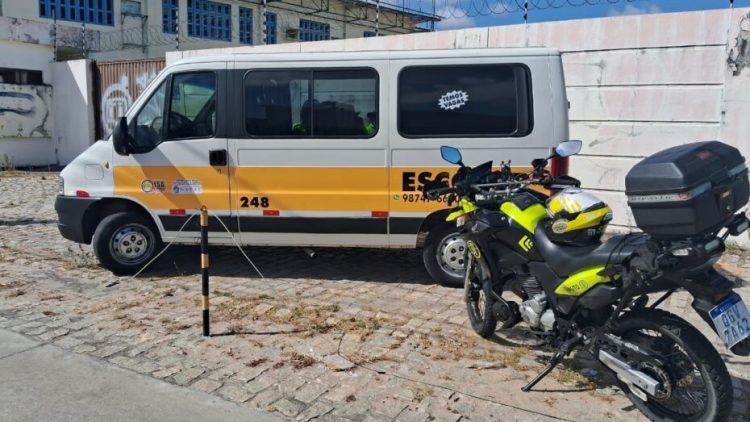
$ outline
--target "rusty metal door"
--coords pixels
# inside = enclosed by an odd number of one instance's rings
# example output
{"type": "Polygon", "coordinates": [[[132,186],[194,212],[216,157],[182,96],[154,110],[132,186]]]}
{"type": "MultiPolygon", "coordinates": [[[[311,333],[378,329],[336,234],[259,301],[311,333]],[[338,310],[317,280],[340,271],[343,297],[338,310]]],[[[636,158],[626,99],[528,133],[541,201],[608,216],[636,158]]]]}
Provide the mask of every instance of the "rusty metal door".
{"type": "Polygon", "coordinates": [[[165,58],[121,61],[96,62],[94,66],[95,84],[95,92],[96,134],[98,140],[109,136],[119,118],[123,116],[136,99],[165,66],[165,58]]]}

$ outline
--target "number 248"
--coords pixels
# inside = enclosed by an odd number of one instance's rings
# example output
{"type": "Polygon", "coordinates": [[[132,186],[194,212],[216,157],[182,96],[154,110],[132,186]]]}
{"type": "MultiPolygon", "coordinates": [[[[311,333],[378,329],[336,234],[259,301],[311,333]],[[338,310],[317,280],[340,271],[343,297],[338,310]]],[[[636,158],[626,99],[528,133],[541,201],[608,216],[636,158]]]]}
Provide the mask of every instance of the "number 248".
{"type": "Polygon", "coordinates": [[[241,207],[246,208],[251,206],[256,208],[260,207],[263,208],[268,208],[270,204],[268,197],[257,197],[257,196],[250,198],[244,196],[240,198],[241,207]]]}

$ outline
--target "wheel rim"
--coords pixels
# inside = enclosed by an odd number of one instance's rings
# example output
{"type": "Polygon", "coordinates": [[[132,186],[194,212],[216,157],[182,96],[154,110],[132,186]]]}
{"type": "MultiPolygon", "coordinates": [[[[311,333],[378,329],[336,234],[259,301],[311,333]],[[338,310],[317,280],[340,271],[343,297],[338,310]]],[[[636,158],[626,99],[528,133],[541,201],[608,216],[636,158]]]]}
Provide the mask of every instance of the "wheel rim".
{"type": "Polygon", "coordinates": [[[664,362],[663,366],[647,362],[642,362],[639,369],[662,383],[662,391],[657,392],[657,396],[650,396],[647,402],[640,401],[661,416],[678,420],[692,419],[703,412],[708,401],[708,393],[705,378],[708,374],[703,374],[689,353],[673,340],[659,331],[641,328],[631,331],[623,336],[633,342],[659,355],[664,362]]]}
{"type": "Polygon", "coordinates": [[[437,249],[437,259],[440,266],[444,271],[454,276],[460,277],[464,275],[466,260],[466,253],[467,249],[465,240],[457,233],[453,233],[442,239],[437,249]]]}
{"type": "Polygon", "coordinates": [[[110,250],[112,257],[122,264],[133,265],[144,262],[152,253],[155,246],[155,241],[153,233],[146,227],[140,224],[132,223],[119,228],[112,236],[110,244],[110,250]]]}

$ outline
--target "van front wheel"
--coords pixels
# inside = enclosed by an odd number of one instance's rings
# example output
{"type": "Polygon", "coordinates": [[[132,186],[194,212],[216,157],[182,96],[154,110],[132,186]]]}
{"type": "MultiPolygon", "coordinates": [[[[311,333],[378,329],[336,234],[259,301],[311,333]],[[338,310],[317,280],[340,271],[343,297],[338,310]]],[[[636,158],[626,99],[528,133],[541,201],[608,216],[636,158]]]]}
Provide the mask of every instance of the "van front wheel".
{"type": "Polygon", "coordinates": [[[463,286],[466,261],[466,243],[453,224],[441,223],[431,229],[426,241],[423,251],[423,261],[427,271],[433,279],[446,286],[455,287],[463,286]]]}
{"type": "Polygon", "coordinates": [[[119,212],[108,216],[101,221],[95,231],[93,238],[93,249],[101,265],[114,273],[123,275],[134,274],[140,270],[161,250],[162,242],[153,223],[141,215],[133,212],[119,212]]]}

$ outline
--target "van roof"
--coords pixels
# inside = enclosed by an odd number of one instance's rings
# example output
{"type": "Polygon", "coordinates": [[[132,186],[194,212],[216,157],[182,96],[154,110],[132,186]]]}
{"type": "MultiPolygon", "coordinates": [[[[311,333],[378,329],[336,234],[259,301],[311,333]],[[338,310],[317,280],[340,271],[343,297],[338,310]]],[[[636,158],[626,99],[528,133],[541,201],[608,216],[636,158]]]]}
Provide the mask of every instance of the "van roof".
{"type": "Polygon", "coordinates": [[[184,64],[215,62],[293,61],[329,61],[352,60],[415,59],[460,58],[493,57],[557,56],[561,55],[558,49],[537,47],[514,47],[512,48],[487,48],[453,49],[409,50],[384,50],[362,51],[326,52],[273,52],[243,53],[199,56],[178,60],[169,67],[184,64]]]}

